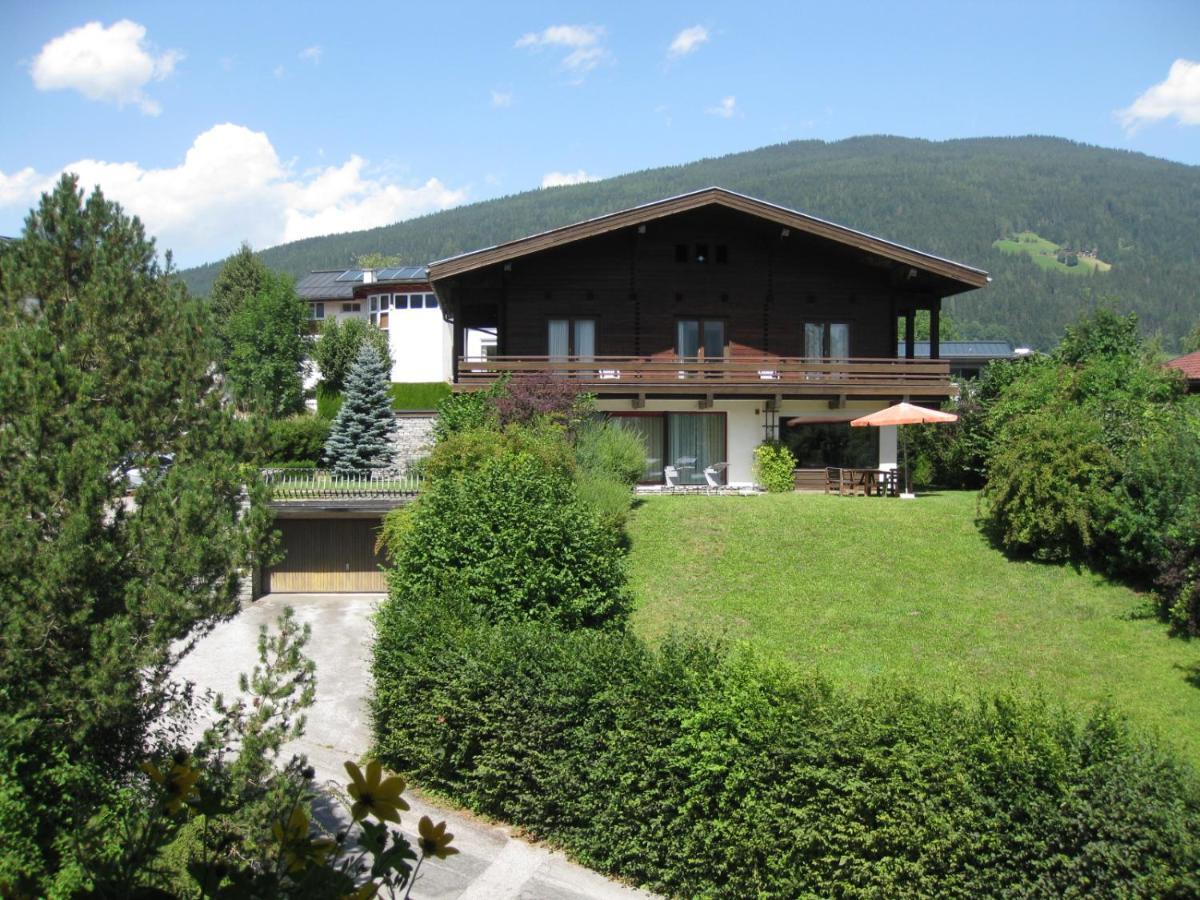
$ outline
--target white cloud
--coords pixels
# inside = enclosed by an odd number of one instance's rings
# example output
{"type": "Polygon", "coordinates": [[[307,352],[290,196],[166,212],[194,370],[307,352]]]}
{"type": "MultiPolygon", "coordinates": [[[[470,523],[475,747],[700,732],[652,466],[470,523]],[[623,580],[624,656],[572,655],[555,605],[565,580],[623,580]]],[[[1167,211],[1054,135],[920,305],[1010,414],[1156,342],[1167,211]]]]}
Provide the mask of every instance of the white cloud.
{"type": "Polygon", "coordinates": [[[715,115],[724,118],[730,118],[734,116],[736,112],[736,98],[731,95],[722,99],[718,105],[705,109],[708,114],[715,115]]]}
{"type": "Polygon", "coordinates": [[[276,66],[273,70],[273,74],[276,79],[281,79],[285,76],[286,72],[286,68],[281,64],[276,66]]]}
{"type": "Polygon", "coordinates": [[[605,30],[602,26],[586,25],[553,25],[540,32],[530,32],[519,38],[514,45],[518,48],[527,48],[538,50],[548,47],[564,48],[570,51],[562,60],[562,66],[574,74],[574,82],[579,83],[585,75],[609,58],[610,54],[603,45],[605,30]]]}
{"type": "Polygon", "coordinates": [[[315,65],[320,63],[323,55],[323,48],[319,45],[313,45],[302,50],[298,55],[299,59],[306,62],[310,62],[315,65]]]}
{"type": "Polygon", "coordinates": [[[511,107],[514,99],[512,92],[493,90],[491,92],[491,105],[495,108],[506,108],[511,107]]]}
{"type": "Polygon", "coordinates": [[[571,172],[552,171],[544,175],[541,182],[541,188],[546,188],[579,184],[599,180],[597,176],[591,175],[582,169],[571,172]]]}
{"type": "Polygon", "coordinates": [[[168,50],[156,56],[145,39],[146,28],[138,23],[123,19],[106,28],[99,22],[91,22],[66,32],[45,44],[32,64],[31,73],[35,85],[40,91],[73,89],[89,99],[116,103],[120,106],[135,104],[147,115],[158,115],[162,107],[144,93],[145,86],[152,81],[161,81],[170,75],[183,56],[178,50],[168,50]]]}
{"type": "Polygon", "coordinates": [[[1146,124],[1174,117],[1183,125],[1200,125],[1200,62],[1180,58],[1173,63],[1165,80],[1152,86],[1143,93],[1128,107],[1116,112],[1126,130],[1131,133],[1146,124]]]}
{"type": "Polygon", "coordinates": [[[669,59],[677,59],[692,53],[709,40],[709,32],[707,28],[699,24],[682,30],[674,39],[668,48],[667,55],[669,59]]]}
{"type": "MultiPolygon", "coordinates": [[[[182,265],[220,258],[232,251],[243,238],[258,248],[317,235],[375,227],[456,205],[465,200],[466,190],[450,188],[434,177],[412,188],[369,175],[366,161],[355,154],[342,164],[324,167],[297,175],[281,162],[266,134],[228,123],[217,125],[197,137],[178,167],[145,169],[135,162],[120,163],[83,159],[62,168],[80,174],[82,186],[89,190],[98,183],[107,197],[118,201],[130,212],[140,216],[162,249],[173,249],[182,265]]],[[[40,192],[51,188],[59,174],[40,175],[27,168],[9,175],[0,171],[0,207],[32,206],[40,192]]]]}

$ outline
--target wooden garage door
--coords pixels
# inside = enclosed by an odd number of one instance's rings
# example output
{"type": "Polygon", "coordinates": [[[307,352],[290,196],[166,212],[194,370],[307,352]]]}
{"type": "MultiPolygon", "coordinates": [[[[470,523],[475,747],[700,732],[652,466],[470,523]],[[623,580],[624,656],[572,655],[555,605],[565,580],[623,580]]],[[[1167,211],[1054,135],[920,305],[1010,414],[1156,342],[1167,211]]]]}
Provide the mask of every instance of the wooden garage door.
{"type": "Polygon", "coordinates": [[[281,533],[284,559],[270,570],[264,586],[267,591],[276,593],[321,592],[386,592],[386,582],[380,567],[383,558],[375,554],[374,547],[380,522],[376,519],[281,519],[275,522],[281,533]]]}

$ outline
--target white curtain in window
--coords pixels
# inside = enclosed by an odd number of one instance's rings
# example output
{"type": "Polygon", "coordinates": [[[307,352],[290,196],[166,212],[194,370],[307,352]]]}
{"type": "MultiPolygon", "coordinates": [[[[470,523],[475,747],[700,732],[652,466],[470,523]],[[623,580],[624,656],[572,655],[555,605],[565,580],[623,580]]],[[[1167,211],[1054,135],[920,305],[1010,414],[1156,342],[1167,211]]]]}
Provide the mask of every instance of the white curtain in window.
{"type": "Polygon", "coordinates": [[[680,484],[705,484],[704,469],[714,463],[727,461],[725,457],[725,416],[720,414],[692,413],[667,413],[668,451],[680,475],[680,484]]]}
{"type": "Polygon", "coordinates": [[[548,321],[548,356],[554,360],[565,360],[569,353],[569,321],[565,319],[548,321]]]}
{"type": "Polygon", "coordinates": [[[829,327],[830,331],[830,344],[829,353],[831,357],[844,359],[849,357],[849,325],[845,323],[831,323],[829,327]]]}
{"type": "Polygon", "coordinates": [[[817,358],[824,356],[824,325],[820,323],[806,323],[804,333],[804,357],[817,358]]]}
{"type": "Polygon", "coordinates": [[[595,321],[590,319],[578,319],[573,321],[574,333],[574,356],[590,361],[595,355],[595,321]]]}

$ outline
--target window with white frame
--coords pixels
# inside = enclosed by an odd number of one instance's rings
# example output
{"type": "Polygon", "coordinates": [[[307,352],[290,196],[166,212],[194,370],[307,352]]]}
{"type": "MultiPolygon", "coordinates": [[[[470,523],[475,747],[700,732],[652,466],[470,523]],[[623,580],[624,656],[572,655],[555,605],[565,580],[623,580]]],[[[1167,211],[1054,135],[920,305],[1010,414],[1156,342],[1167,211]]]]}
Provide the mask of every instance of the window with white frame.
{"type": "Polygon", "coordinates": [[[322,320],[325,316],[325,306],[324,302],[315,302],[310,304],[309,309],[309,318],[315,320],[322,320]]]}
{"type": "Polygon", "coordinates": [[[388,294],[372,295],[369,299],[369,318],[371,323],[383,330],[388,330],[390,316],[389,312],[392,306],[392,295],[388,294]]]}

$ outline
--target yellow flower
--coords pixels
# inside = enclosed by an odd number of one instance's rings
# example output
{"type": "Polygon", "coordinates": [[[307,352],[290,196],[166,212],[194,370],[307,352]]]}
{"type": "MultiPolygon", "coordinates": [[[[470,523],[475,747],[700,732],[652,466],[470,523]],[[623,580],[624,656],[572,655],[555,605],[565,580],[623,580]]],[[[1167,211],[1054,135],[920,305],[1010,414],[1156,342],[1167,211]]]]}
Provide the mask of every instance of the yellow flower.
{"type": "Polygon", "coordinates": [[[342,900],[370,900],[375,897],[379,886],[375,881],[370,881],[365,883],[352,892],[348,894],[343,895],[342,900]]]}
{"type": "Polygon", "coordinates": [[[174,763],[165,775],[154,763],[146,761],[140,764],[140,768],[156,783],[165,789],[167,796],[166,810],[172,815],[178,812],[182,805],[193,796],[197,795],[196,785],[201,773],[185,763],[174,763]]]}
{"type": "Polygon", "coordinates": [[[405,780],[397,775],[382,779],[382,766],[377,760],[371,760],[367,765],[366,778],[355,763],[347,760],[345,767],[352,780],[348,787],[348,792],[354,801],[351,810],[354,821],[361,820],[370,814],[382,821],[400,822],[399,810],[408,810],[409,806],[400,796],[405,787],[405,780]]]}
{"type": "Polygon", "coordinates": [[[297,804],[293,809],[286,823],[281,820],[275,822],[272,827],[273,834],[284,850],[284,859],[290,872],[302,871],[311,863],[321,864],[330,853],[335,849],[336,843],[331,837],[309,837],[309,821],[307,811],[297,804]]]}
{"type": "Polygon", "coordinates": [[[455,835],[445,832],[446,826],[445,820],[434,827],[431,819],[427,816],[423,816],[419,823],[419,846],[424,856],[434,856],[444,860],[447,856],[459,853],[458,849],[449,845],[455,835]]]}

